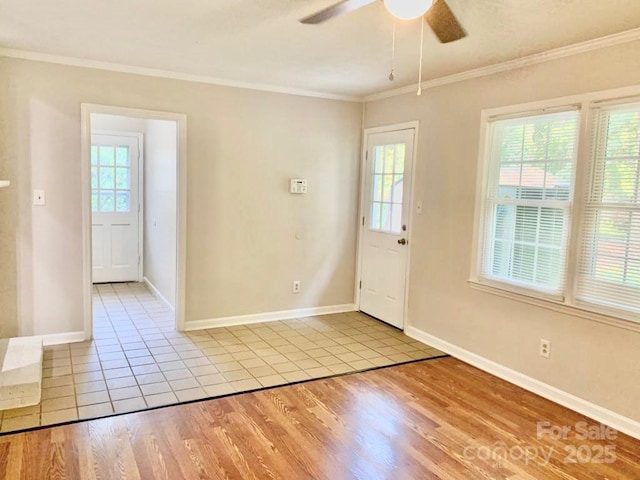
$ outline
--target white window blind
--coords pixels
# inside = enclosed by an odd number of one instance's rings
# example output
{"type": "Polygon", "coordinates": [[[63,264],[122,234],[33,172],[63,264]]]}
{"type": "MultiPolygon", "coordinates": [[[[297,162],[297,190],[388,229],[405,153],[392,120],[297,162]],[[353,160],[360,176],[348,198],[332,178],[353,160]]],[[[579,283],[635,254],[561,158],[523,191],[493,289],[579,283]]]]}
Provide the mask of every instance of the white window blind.
{"type": "Polygon", "coordinates": [[[548,297],[562,298],[566,281],[566,268],[573,185],[578,139],[579,111],[573,110],[563,112],[492,121],[488,154],[488,174],[485,192],[480,248],[479,281],[496,282],[542,293],[548,297]]]}
{"type": "Polygon", "coordinates": [[[587,193],[583,210],[580,260],[576,285],[576,300],[636,313],[640,312],[640,103],[594,109],[593,138],[593,151],[587,193]]]}

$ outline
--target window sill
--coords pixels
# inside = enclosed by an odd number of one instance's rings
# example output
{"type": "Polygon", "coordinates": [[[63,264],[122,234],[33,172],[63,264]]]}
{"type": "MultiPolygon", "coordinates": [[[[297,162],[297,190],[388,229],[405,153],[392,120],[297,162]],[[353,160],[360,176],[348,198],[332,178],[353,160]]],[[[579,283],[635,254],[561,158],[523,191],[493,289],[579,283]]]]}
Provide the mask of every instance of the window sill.
{"type": "Polygon", "coordinates": [[[631,320],[627,320],[601,313],[599,313],[576,306],[568,305],[550,300],[534,297],[478,282],[477,280],[468,280],[469,285],[472,289],[483,292],[499,296],[523,303],[536,306],[561,313],[579,317],[595,322],[604,324],[636,332],[640,332],[640,323],[631,320]]]}

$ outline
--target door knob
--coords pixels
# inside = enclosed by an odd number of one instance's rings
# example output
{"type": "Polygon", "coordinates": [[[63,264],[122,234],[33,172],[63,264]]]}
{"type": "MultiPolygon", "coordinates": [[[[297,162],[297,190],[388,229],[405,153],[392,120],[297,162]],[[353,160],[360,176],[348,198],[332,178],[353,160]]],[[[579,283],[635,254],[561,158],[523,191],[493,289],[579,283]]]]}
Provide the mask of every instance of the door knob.
{"type": "Polygon", "coordinates": [[[402,245],[406,245],[407,241],[405,238],[403,238],[398,240],[398,244],[402,245]]]}

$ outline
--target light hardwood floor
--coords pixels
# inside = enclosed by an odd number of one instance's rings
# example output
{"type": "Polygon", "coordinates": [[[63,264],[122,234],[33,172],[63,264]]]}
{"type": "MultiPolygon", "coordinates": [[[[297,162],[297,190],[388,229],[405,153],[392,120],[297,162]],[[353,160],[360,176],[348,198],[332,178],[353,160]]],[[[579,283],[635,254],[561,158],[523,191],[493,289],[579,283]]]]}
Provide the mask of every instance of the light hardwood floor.
{"type": "Polygon", "coordinates": [[[175,480],[217,478],[240,479],[445,479],[460,480],[485,479],[578,480],[605,479],[640,479],[640,442],[618,433],[616,440],[579,440],[573,431],[565,440],[537,439],[536,422],[574,427],[578,421],[596,425],[593,421],[449,357],[188,404],[0,437],[0,476],[11,479],[71,478],[76,479],[158,478],[175,480]],[[614,447],[615,463],[564,463],[573,448],[580,449],[582,460],[595,457],[607,445],[614,447]],[[543,456],[553,449],[549,464],[543,464],[543,456]],[[494,451],[494,458],[486,458],[489,451],[494,451]]]}

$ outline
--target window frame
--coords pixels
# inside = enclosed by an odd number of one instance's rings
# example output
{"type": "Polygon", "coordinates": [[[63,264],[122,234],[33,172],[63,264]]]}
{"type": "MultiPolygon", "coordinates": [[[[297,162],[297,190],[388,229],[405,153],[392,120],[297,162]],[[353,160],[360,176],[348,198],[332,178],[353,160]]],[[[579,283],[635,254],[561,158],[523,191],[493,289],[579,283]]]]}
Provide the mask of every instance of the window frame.
{"type": "Polygon", "coordinates": [[[582,221],[591,174],[592,145],[593,109],[597,107],[638,102],[640,98],[640,85],[563,97],[540,101],[481,110],[481,117],[477,175],[470,275],[468,283],[474,289],[592,320],[640,332],[640,315],[627,311],[577,300],[575,296],[580,258],[583,254],[581,240],[583,233],[582,221]],[[492,137],[492,124],[497,119],[519,118],[557,112],[576,108],[579,113],[579,119],[576,162],[570,199],[570,220],[568,230],[564,295],[559,296],[519,286],[514,283],[485,278],[481,274],[481,264],[484,254],[485,208],[490,180],[492,137]]]}
{"type": "MultiPolygon", "coordinates": [[[[551,289],[546,289],[542,287],[528,286],[526,282],[483,276],[480,272],[483,259],[492,257],[491,253],[486,251],[487,243],[492,241],[481,234],[490,231],[486,227],[486,221],[492,218],[495,222],[495,216],[486,210],[489,205],[510,204],[517,206],[528,206],[536,208],[553,208],[565,210],[569,221],[564,230],[569,239],[571,233],[574,196],[575,175],[577,168],[577,149],[581,137],[580,126],[580,111],[578,105],[570,105],[536,112],[528,112],[522,115],[493,116],[487,119],[487,143],[484,160],[486,167],[486,177],[483,185],[484,191],[482,198],[481,212],[482,216],[479,237],[480,243],[478,247],[478,277],[483,283],[492,284],[499,288],[512,289],[521,293],[540,297],[555,301],[564,301],[564,292],[558,294],[551,289]],[[518,199],[508,200],[497,198],[490,199],[489,194],[495,187],[495,176],[500,171],[500,163],[494,163],[496,150],[498,146],[494,144],[496,123],[501,121],[514,119],[523,120],[522,125],[527,124],[526,119],[543,115],[561,114],[575,112],[577,117],[576,140],[576,156],[573,162],[569,195],[566,200],[549,199],[545,198],[531,200],[527,199],[518,199]]],[[[559,249],[566,265],[569,253],[569,242],[564,240],[559,249]]],[[[490,228],[492,232],[495,228],[495,224],[490,228]]]]}

